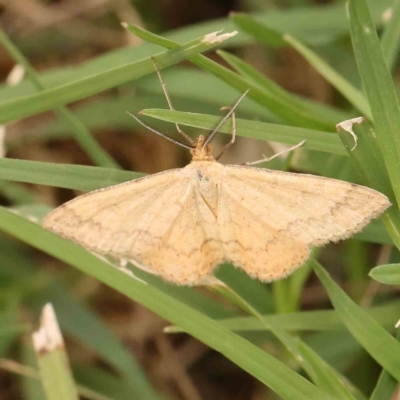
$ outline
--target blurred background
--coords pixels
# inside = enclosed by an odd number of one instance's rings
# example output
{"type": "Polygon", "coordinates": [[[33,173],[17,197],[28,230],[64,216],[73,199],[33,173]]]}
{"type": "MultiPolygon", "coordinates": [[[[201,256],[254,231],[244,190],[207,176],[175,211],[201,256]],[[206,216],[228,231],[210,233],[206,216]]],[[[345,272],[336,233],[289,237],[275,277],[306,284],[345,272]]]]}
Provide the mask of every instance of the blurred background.
{"type": "MultiPolygon", "coordinates": [[[[124,350],[112,343],[122,343],[144,372],[149,385],[168,399],[264,400],[277,398],[260,383],[223,357],[187,335],[166,335],[162,329],[169,324],[156,315],[96,281],[2,234],[0,248],[0,275],[1,299],[5,308],[17,309],[22,332],[37,327],[38,311],[49,298],[61,314],[62,324],[71,328],[65,334],[68,352],[79,382],[116,394],[115,399],[134,399],[115,377],[111,353],[124,350]],[[88,346],[88,337],[78,329],[89,324],[88,332],[99,332],[106,356],[102,357],[88,346]]],[[[313,36],[313,31],[307,32],[307,14],[323,10],[326,21],[344,11],[344,1],[288,0],[0,0],[0,25],[49,85],[61,82],[65,73],[72,75],[98,63],[114,65],[120,56],[122,64],[130,58],[126,48],[139,48],[143,42],[120,26],[121,21],[133,23],[159,34],[170,33],[171,38],[188,40],[219,29],[231,30],[235,28],[228,16],[232,11],[268,16],[306,35],[313,36]],[[301,21],[302,27],[296,28],[297,21],[301,21]]],[[[187,151],[139,127],[124,111],[135,113],[147,108],[168,108],[157,75],[153,75],[74,103],[69,106],[105,149],[124,169],[147,173],[183,166],[191,159],[187,151]]],[[[348,104],[294,49],[260,45],[242,32],[241,43],[226,43],[227,49],[290,92],[345,110],[351,109],[348,104]]],[[[6,132],[5,149],[9,158],[86,165],[93,164],[66,127],[51,111],[9,125],[6,132]]],[[[232,105],[240,93],[186,61],[161,71],[176,110],[218,115],[220,107],[232,105]]],[[[341,279],[353,297],[368,306],[376,294],[395,298],[396,293],[372,285],[366,279],[369,268],[376,264],[377,257],[385,258],[385,249],[354,240],[323,249],[321,256],[327,267],[334,265],[337,279],[341,279]],[[346,273],[346,263],[360,266],[346,273]]],[[[34,365],[29,337],[2,334],[0,343],[0,400],[41,399],[40,389],[34,380],[28,379],[21,365],[34,365]],[[4,359],[17,360],[20,364],[7,364],[4,359]]],[[[335,336],[342,335],[340,352],[324,348],[328,335],[313,343],[339,368],[343,369],[367,394],[371,387],[370,377],[376,377],[379,369],[346,333],[340,332],[335,336]],[[364,375],[350,372],[356,368],[366,371],[364,375]]],[[[360,85],[348,33],[338,33],[333,29],[315,31],[314,43],[319,54],[356,85],[360,85]]],[[[357,177],[348,161],[322,153],[299,152],[292,160],[291,169],[357,181],[357,177]]],[[[241,138],[221,160],[224,164],[258,160],[262,154],[272,154],[283,149],[282,145],[241,138]]],[[[81,193],[46,186],[24,185],[27,194],[53,208],[81,193]]],[[[310,310],[328,306],[326,293],[312,277],[304,289],[299,307],[310,310]]],[[[250,99],[246,99],[237,111],[237,117],[276,123],[277,117],[250,99]]],[[[6,80],[16,63],[0,45],[0,75],[2,82],[2,100],[7,99],[6,80]]],[[[235,307],[215,295],[221,305],[215,316],[230,316],[236,313],[235,307]]],[[[174,125],[144,118],[151,126],[173,135],[174,125]]],[[[386,7],[390,1],[374,5],[375,20],[382,26],[386,7]]],[[[278,355],[271,336],[253,337],[273,354],[278,355]]],[[[0,195],[1,205],[12,205],[18,194],[4,189],[0,195]]],[[[154,46],[132,54],[131,62],[162,50],[154,46]]],[[[229,138],[221,134],[215,141],[215,147],[222,146],[229,138]]],[[[228,67],[224,60],[213,52],[206,55],[228,67]]],[[[282,168],[286,160],[278,159],[268,168],[282,168]]],[[[187,129],[190,134],[197,135],[201,130],[187,129]]],[[[33,91],[28,82],[22,90],[33,91]]],[[[280,351],[279,357],[285,360],[285,354],[280,351]]]]}

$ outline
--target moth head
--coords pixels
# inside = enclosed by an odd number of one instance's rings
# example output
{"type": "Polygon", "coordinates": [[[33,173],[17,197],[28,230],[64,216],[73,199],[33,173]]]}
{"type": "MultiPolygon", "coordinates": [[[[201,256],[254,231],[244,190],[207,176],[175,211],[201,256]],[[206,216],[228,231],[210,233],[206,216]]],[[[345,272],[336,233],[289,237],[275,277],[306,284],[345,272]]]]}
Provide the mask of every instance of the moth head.
{"type": "Polygon", "coordinates": [[[192,161],[215,161],[212,155],[212,145],[208,144],[204,146],[206,138],[202,135],[201,134],[197,139],[195,147],[192,149],[190,151],[192,155],[192,161]]]}

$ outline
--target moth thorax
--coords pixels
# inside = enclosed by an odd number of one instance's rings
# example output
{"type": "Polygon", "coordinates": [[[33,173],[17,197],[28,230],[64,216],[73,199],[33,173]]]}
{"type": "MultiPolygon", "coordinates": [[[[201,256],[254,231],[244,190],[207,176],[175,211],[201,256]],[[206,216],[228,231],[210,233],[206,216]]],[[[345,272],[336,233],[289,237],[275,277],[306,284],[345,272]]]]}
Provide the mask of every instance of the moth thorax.
{"type": "Polygon", "coordinates": [[[200,168],[196,170],[196,178],[203,202],[204,200],[213,211],[215,215],[217,211],[218,201],[218,184],[215,179],[211,176],[209,176],[209,172],[207,168],[201,169],[200,168]]]}
{"type": "Polygon", "coordinates": [[[195,148],[190,150],[190,151],[192,155],[192,161],[215,161],[215,160],[212,155],[212,146],[208,144],[204,147],[205,137],[202,135],[200,135],[197,140],[195,148]]]}

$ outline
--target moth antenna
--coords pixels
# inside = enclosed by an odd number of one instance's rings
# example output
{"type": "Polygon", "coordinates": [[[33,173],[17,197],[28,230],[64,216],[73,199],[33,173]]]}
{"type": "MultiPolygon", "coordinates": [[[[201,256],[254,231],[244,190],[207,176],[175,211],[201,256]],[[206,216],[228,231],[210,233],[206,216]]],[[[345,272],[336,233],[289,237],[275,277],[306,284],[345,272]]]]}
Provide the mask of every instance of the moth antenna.
{"type": "Polygon", "coordinates": [[[190,146],[180,142],[176,140],[161,132],[160,132],[153,128],[147,125],[143,122],[137,117],[131,113],[127,111],[126,112],[126,113],[136,120],[138,123],[147,129],[168,140],[180,146],[190,150],[194,148],[194,146],[190,146]]]}
{"type": "Polygon", "coordinates": [[[227,114],[221,120],[214,129],[207,137],[203,145],[204,149],[210,142],[213,138],[214,136],[220,128],[226,121],[231,115],[239,105],[244,98],[248,93],[251,90],[249,89],[248,88],[236,102],[227,114]]]}
{"type": "MultiPolygon", "coordinates": [[[[155,61],[154,57],[151,57],[152,60],[157,74],[163,90],[166,99],[170,110],[172,111],[175,110],[170,99],[165,82],[164,82],[160,71],[155,61]]],[[[193,146],[195,145],[194,141],[183,131],[177,123],[175,125],[179,134],[180,134],[193,146]]]]}

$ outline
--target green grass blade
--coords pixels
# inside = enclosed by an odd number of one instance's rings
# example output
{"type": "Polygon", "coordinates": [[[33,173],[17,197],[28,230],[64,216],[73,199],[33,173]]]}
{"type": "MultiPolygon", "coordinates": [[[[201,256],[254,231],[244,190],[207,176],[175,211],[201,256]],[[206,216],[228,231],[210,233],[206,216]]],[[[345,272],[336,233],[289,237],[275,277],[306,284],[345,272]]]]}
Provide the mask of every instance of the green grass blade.
{"type": "Polygon", "coordinates": [[[372,114],[368,103],[363,93],[348,81],[326,62],[314,52],[295,38],[289,35],[284,35],[285,41],[295,49],[334,87],[357,109],[361,112],[361,114],[370,120],[372,120],[372,114]]]}
{"type": "Polygon", "coordinates": [[[330,393],[333,399],[348,400],[353,400],[356,398],[353,393],[358,395],[357,399],[360,399],[360,393],[355,386],[354,387],[348,379],[333,368],[310,347],[304,342],[300,340],[297,340],[297,347],[300,356],[307,360],[308,365],[308,369],[313,376],[313,380],[317,386],[323,388],[330,393]]]}
{"type": "MultiPolygon", "coordinates": [[[[335,311],[324,310],[318,311],[306,311],[284,314],[275,314],[263,315],[263,319],[266,319],[267,325],[272,324],[281,329],[288,331],[339,331],[345,328],[344,324],[335,311]]],[[[365,309],[368,314],[380,324],[389,327],[393,326],[399,318],[398,312],[400,305],[400,300],[395,300],[387,304],[365,309]]],[[[232,317],[218,320],[222,325],[236,332],[241,332],[262,331],[266,329],[266,326],[254,317],[232,317]]],[[[180,327],[170,327],[168,332],[181,332],[180,327]]]]}
{"type": "MultiPolygon", "coordinates": [[[[19,378],[22,386],[23,395],[24,400],[41,400],[45,398],[42,385],[39,379],[39,375],[36,380],[32,377],[23,375],[19,378]]],[[[32,368],[32,370],[37,370],[37,365],[36,356],[31,343],[24,340],[23,341],[20,346],[21,359],[21,363],[25,366],[32,368]]]]}
{"type": "MultiPolygon", "coordinates": [[[[274,141],[289,144],[298,144],[301,140],[306,140],[304,148],[332,153],[342,155],[347,154],[338,137],[330,132],[295,127],[284,125],[273,124],[250,120],[236,119],[236,123],[237,135],[257,139],[274,141]]],[[[221,119],[221,117],[191,113],[158,109],[148,109],[142,111],[141,114],[166,121],[209,130],[213,129],[221,119]]],[[[231,134],[231,121],[227,121],[221,127],[219,132],[231,134]]]]}
{"type": "MultiPolygon", "coordinates": [[[[213,61],[201,55],[197,55],[189,58],[194,64],[214,75],[237,90],[242,93],[249,89],[251,90],[247,96],[265,107],[281,118],[293,124],[318,129],[331,129],[333,125],[337,123],[337,119],[333,120],[328,116],[318,114],[304,102],[300,102],[287,104],[287,99],[280,98],[274,93],[263,90],[257,85],[213,61]]],[[[178,44],[154,34],[134,25],[127,25],[128,29],[136,35],[145,40],[171,48],[175,48],[178,44]]]]}
{"type": "Polygon", "coordinates": [[[329,396],[271,356],[244,339],[226,329],[216,322],[182,303],[171,298],[150,285],[146,285],[129,277],[122,271],[101,260],[97,257],[71,242],[62,239],[35,224],[0,207],[0,229],[76,267],[86,274],[94,276],[101,281],[157,313],[162,317],[180,326],[188,333],[221,353],[269,387],[283,398],[289,400],[328,400],[329,396]]]}
{"type": "MultiPolygon", "coordinates": [[[[78,118],[65,107],[59,107],[54,110],[59,116],[70,128],[75,138],[82,147],[97,165],[105,167],[112,167],[117,168],[119,166],[97,142],[78,118]]],[[[42,83],[36,72],[29,62],[12,42],[6,34],[0,28],[0,42],[14,59],[16,63],[20,64],[24,69],[35,86],[40,91],[47,89],[42,83]]]]}
{"type": "Polygon", "coordinates": [[[369,274],[373,279],[377,281],[385,284],[394,285],[400,285],[400,264],[389,264],[385,265],[381,265],[372,269],[369,274]]]}
{"type": "Polygon", "coordinates": [[[106,168],[83,166],[67,164],[58,164],[52,163],[11,159],[0,159],[0,179],[53,186],[88,191],[113,185],[137,178],[144,175],[139,173],[106,168]]]}
{"type": "Polygon", "coordinates": [[[64,342],[59,329],[55,315],[54,310],[49,303],[43,309],[40,328],[33,335],[34,348],[36,353],[41,379],[46,397],[49,400],[59,399],[60,400],[79,400],[78,394],[69,364],[68,357],[65,350],[64,342]]]}
{"type": "MultiPolygon", "coordinates": [[[[68,84],[62,85],[45,90],[40,93],[26,96],[13,101],[10,101],[0,104],[0,123],[6,123],[52,109],[57,106],[60,106],[89,96],[114,87],[118,86],[154,72],[154,65],[150,58],[146,58],[141,60],[110,69],[105,71],[68,84]]],[[[177,63],[197,53],[208,50],[214,47],[221,41],[228,38],[230,34],[225,34],[228,36],[220,35],[220,39],[208,36],[207,35],[171,50],[156,54],[154,57],[159,68],[162,69],[177,63]]]]}
{"type": "Polygon", "coordinates": [[[286,348],[311,378],[315,384],[327,393],[330,397],[345,400],[354,400],[354,398],[348,390],[344,387],[343,383],[344,379],[335,371],[315,352],[298,338],[294,338],[286,332],[273,324],[268,324],[267,322],[255,307],[231,288],[226,285],[215,285],[219,288],[220,292],[240,306],[247,312],[255,317],[259,322],[265,326],[265,330],[270,330],[274,335],[286,348]]]}
{"type": "MultiPolygon", "coordinates": [[[[383,370],[380,376],[377,384],[369,400],[387,400],[394,399],[393,395],[395,391],[398,384],[397,380],[392,377],[386,370],[383,370]]],[[[397,328],[396,338],[399,342],[400,339],[400,329],[397,328]]]]}
{"type": "Polygon", "coordinates": [[[393,71],[397,59],[400,46],[400,0],[395,0],[391,6],[387,11],[389,11],[391,15],[389,20],[383,32],[381,39],[381,46],[384,57],[388,66],[389,70],[393,71]]]}
{"type": "Polygon", "coordinates": [[[372,357],[395,378],[400,381],[400,364],[398,361],[400,358],[400,343],[395,339],[380,325],[346,295],[343,291],[332,279],[320,264],[314,261],[313,266],[315,272],[325,288],[336,311],[350,332],[372,357]]]}
{"type": "Polygon", "coordinates": [[[378,142],[380,146],[395,195],[398,203],[400,203],[400,141],[398,135],[400,131],[400,110],[395,87],[389,70],[386,64],[379,41],[367,4],[364,0],[349,0],[348,7],[352,42],[359,71],[371,109],[376,129],[378,142]]]}

